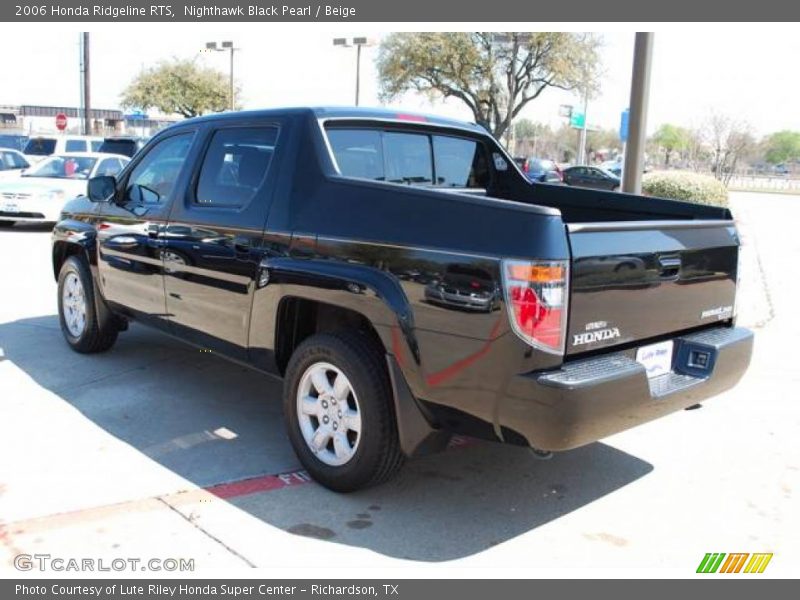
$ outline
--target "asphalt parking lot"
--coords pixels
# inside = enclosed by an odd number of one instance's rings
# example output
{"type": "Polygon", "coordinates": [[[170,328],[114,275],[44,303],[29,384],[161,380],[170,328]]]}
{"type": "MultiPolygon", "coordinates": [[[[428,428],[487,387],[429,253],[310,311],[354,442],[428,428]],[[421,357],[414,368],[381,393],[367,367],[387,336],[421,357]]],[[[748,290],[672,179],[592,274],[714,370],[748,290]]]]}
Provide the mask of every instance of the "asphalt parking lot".
{"type": "Polygon", "coordinates": [[[107,355],[83,356],[70,351],[60,336],[47,228],[23,225],[0,233],[0,424],[0,571],[14,573],[13,557],[21,553],[45,553],[61,557],[192,558],[198,570],[253,566],[284,569],[281,574],[306,574],[311,566],[335,574],[369,576],[365,569],[415,566],[442,577],[442,568],[464,568],[480,576],[485,568],[502,567],[517,576],[535,575],[537,568],[661,569],[677,576],[691,575],[705,552],[775,552],[769,572],[790,574],[800,555],[800,512],[795,495],[800,477],[798,392],[800,384],[794,341],[800,338],[796,307],[800,286],[795,275],[800,243],[794,225],[800,217],[800,196],[735,193],[732,200],[746,246],[739,323],[757,328],[756,353],[750,370],[738,387],[697,410],[683,412],[543,462],[523,449],[461,439],[445,452],[410,462],[397,479],[379,488],[340,496],[306,480],[283,431],[279,383],[134,324],[107,355]]]}

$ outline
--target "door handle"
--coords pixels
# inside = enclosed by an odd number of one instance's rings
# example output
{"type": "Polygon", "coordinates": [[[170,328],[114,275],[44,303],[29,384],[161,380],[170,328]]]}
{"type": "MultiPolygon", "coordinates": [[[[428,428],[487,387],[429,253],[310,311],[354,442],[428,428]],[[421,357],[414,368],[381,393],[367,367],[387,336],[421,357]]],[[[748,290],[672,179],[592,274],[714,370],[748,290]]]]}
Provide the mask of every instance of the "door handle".
{"type": "Polygon", "coordinates": [[[147,226],[147,233],[149,237],[157,237],[161,229],[161,227],[156,223],[149,223],[147,226]]]}
{"type": "Polygon", "coordinates": [[[134,236],[117,236],[107,240],[104,245],[112,249],[129,250],[135,249],[139,246],[139,242],[134,236]]]}
{"type": "Polygon", "coordinates": [[[681,261],[680,257],[659,257],[658,262],[660,270],[660,277],[672,277],[677,275],[681,267],[681,261]]]}
{"type": "Polygon", "coordinates": [[[251,247],[251,243],[250,238],[245,236],[238,235],[233,238],[233,246],[235,251],[240,252],[249,252],[251,247]]]}

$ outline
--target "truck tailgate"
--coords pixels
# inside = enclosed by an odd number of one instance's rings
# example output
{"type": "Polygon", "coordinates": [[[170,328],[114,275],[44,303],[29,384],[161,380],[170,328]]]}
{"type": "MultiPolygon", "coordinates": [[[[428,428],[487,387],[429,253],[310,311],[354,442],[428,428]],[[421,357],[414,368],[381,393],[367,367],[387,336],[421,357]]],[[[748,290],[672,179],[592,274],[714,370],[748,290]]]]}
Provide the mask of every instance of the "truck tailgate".
{"type": "Polygon", "coordinates": [[[680,220],[676,221],[652,221],[581,223],[567,225],[572,255],[570,304],[566,353],[570,355],[651,338],[729,319],[733,316],[737,274],[738,236],[732,220],[680,220]]]}

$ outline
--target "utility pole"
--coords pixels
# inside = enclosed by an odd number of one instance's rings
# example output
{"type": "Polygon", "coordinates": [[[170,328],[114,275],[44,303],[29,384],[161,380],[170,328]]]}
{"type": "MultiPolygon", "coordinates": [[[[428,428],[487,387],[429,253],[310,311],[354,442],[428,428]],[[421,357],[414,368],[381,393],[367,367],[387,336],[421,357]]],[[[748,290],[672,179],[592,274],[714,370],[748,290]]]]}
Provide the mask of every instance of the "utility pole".
{"type": "Polygon", "coordinates": [[[82,56],[83,86],[82,90],[83,104],[83,129],[85,135],[91,135],[92,131],[91,122],[91,95],[90,91],[91,87],[90,64],[90,34],[87,32],[82,32],[82,56]]]}
{"type": "Polygon", "coordinates": [[[583,125],[579,132],[578,153],[577,164],[581,165],[586,164],[587,160],[586,152],[588,117],[587,119],[588,105],[588,82],[584,88],[583,107],[583,125]]]}
{"type": "Polygon", "coordinates": [[[636,32],[630,101],[630,111],[628,132],[623,170],[622,192],[641,194],[642,176],[644,165],[644,151],[646,140],[646,122],[649,93],[654,36],[654,32],[636,32]]]}

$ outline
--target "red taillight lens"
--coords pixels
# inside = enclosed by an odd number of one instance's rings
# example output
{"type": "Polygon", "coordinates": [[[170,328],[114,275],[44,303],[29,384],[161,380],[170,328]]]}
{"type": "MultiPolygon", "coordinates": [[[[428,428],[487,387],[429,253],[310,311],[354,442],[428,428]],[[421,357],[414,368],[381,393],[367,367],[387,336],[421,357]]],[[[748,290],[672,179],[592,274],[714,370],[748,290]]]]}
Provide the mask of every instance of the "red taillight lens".
{"type": "Polygon", "coordinates": [[[527,343],[546,352],[560,354],[564,352],[566,336],[568,286],[568,261],[519,261],[505,260],[503,264],[503,278],[509,316],[513,331],[527,343]]]}

